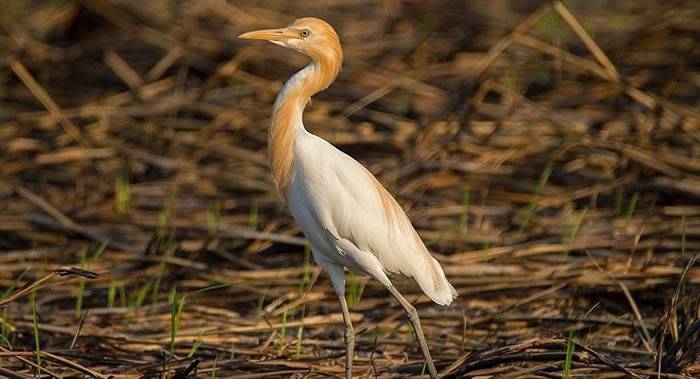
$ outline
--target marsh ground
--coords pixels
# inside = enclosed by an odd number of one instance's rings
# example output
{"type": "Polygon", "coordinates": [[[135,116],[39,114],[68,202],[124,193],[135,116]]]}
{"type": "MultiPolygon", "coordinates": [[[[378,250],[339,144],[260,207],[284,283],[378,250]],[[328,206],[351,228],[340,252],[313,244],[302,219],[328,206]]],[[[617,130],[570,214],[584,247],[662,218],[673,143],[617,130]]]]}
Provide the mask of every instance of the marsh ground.
{"type": "MultiPolygon", "coordinates": [[[[236,40],[239,32],[287,24],[299,15],[328,19],[340,33],[347,58],[337,83],[314,99],[304,118],[308,128],[366,164],[403,205],[461,295],[453,306],[441,310],[411,286],[401,287],[418,309],[440,371],[452,377],[697,377],[700,373],[700,268],[694,260],[700,248],[700,71],[699,67],[700,11],[697,1],[568,1],[561,3],[492,1],[318,1],[308,2],[195,0],[187,1],[12,1],[2,4],[0,30],[0,299],[0,376],[23,377],[331,377],[343,374],[342,320],[330,282],[311,261],[302,235],[273,191],[266,166],[265,139],[272,100],[286,78],[305,63],[304,58],[279,48],[236,40]],[[78,267],[100,274],[96,279],[51,274],[61,267],[78,267]]],[[[356,373],[368,378],[420,375],[423,360],[400,308],[376,283],[352,276],[348,290],[358,337],[356,373]]]]}

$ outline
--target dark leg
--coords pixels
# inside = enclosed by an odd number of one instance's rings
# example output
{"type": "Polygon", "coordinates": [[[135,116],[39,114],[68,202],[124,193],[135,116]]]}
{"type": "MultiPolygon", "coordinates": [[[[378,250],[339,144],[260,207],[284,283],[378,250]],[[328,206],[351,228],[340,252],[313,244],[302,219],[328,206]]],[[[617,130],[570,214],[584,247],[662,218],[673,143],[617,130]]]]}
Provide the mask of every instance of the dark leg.
{"type": "Polygon", "coordinates": [[[426,362],[431,379],[437,379],[438,375],[427,344],[421,325],[420,320],[415,307],[402,296],[394,286],[390,284],[385,286],[388,290],[398,301],[402,306],[407,314],[413,328],[426,361],[426,362]]]}
{"type": "Polygon", "coordinates": [[[355,336],[345,295],[345,276],[344,269],[342,266],[328,262],[322,259],[316,258],[317,261],[326,269],[328,273],[339,300],[344,322],[344,337],[346,348],[345,371],[345,375],[346,379],[351,379],[354,353],[354,340],[355,336]]]}
{"type": "Polygon", "coordinates": [[[346,379],[352,379],[352,369],[354,353],[354,344],[355,346],[354,338],[355,338],[353,325],[352,325],[350,316],[345,296],[339,296],[339,300],[341,307],[342,312],[345,326],[344,331],[344,336],[346,347],[345,373],[346,379]]]}

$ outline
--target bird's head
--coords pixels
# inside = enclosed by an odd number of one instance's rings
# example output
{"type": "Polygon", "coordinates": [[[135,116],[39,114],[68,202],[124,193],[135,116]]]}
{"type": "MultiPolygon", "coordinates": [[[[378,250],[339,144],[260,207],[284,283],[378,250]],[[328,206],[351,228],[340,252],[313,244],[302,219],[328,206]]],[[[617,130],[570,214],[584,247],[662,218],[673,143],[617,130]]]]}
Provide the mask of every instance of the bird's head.
{"type": "Polygon", "coordinates": [[[308,56],[316,61],[323,61],[329,58],[339,62],[342,61],[342,52],[338,35],[332,26],[323,20],[311,17],[307,17],[298,19],[288,26],[283,28],[259,30],[241,34],[238,38],[257,40],[265,40],[273,43],[299,52],[308,56]]]}

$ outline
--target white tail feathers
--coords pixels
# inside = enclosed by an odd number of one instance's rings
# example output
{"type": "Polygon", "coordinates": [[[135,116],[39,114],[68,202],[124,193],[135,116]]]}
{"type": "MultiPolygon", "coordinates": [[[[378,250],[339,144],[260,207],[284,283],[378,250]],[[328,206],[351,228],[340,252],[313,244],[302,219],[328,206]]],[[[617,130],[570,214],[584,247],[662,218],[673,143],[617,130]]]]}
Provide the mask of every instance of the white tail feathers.
{"type": "Polygon", "coordinates": [[[458,295],[456,290],[448,281],[439,262],[427,253],[425,264],[419,265],[422,266],[415,271],[414,278],[422,290],[431,300],[440,305],[449,305],[458,295]]]}

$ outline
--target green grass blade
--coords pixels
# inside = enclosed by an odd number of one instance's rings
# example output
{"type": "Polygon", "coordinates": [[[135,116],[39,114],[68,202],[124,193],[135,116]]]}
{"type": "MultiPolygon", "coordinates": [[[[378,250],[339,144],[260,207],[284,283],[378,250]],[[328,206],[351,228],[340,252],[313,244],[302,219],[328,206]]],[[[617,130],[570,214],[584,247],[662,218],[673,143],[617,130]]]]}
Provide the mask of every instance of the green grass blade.
{"type": "Polygon", "coordinates": [[[170,360],[172,360],[174,356],[175,342],[176,338],[179,328],[181,318],[184,307],[186,295],[180,296],[179,300],[175,302],[176,294],[176,290],[174,291],[171,290],[170,296],[171,300],[171,319],[170,342],[169,350],[170,354],[170,360]]]}
{"type": "Polygon", "coordinates": [[[187,356],[188,359],[192,358],[196,353],[198,349],[201,345],[203,342],[203,341],[200,335],[193,343],[192,347],[190,351],[187,356]]]}
{"type": "Polygon", "coordinates": [[[107,307],[109,308],[113,308],[114,304],[114,302],[117,290],[117,285],[118,283],[116,279],[113,279],[110,283],[110,285],[108,289],[107,300],[107,307]]]}
{"type": "Polygon", "coordinates": [[[570,331],[567,341],[567,346],[564,365],[562,372],[562,379],[570,379],[570,372],[573,355],[575,348],[574,339],[574,335],[573,331],[570,331]]]}
{"type": "Polygon", "coordinates": [[[282,315],[282,323],[280,329],[278,330],[279,340],[279,345],[278,356],[282,355],[284,351],[286,339],[287,321],[288,312],[285,310],[282,315]]]}
{"type": "Polygon", "coordinates": [[[218,353],[215,357],[212,367],[212,370],[210,378],[213,379],[215,379],[217,376],[217,367],[219,356],[219,354],[218,353]]]}
{"type": "Polygon", "coordinates": [[[547,182],[553,170],[554,164],[554,160],[550,158],[550,159],[546,164],[541,174],[535,189],[533,193],[524,217],[519,229],[519,234],[522,234],[529,222],[536,208],[542,193],[547,182]]]}

